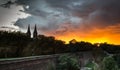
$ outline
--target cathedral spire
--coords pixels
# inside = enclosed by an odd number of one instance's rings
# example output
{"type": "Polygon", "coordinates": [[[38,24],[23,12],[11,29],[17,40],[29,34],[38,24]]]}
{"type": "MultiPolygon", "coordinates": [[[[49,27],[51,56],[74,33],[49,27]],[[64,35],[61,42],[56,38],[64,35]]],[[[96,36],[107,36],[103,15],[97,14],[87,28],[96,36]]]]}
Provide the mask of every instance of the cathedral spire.
{"type": "Polygon", "coordinates": [[[33,38],[37,39],[35,38],[37,38],[37,33],[38,35],[37,31],[37,27],[35,23],[35,26],[33,34],[33,38]]]}
{"type": "Polygon", "coordinates": [[[32,38],[31,37],[31,33],[30,29],[30,25],[29,23],[28,28],[27,33],[26,33],[28,37],[32,38]]]}

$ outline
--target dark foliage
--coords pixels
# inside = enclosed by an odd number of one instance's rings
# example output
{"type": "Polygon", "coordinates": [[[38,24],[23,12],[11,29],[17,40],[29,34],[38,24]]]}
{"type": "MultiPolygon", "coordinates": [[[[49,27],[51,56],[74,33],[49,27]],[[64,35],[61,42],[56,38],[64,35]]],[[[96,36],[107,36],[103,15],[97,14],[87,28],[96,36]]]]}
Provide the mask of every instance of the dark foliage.
{"type": "Polygon", "coordinates": [[[105,43],[97,45],[99,44],[92,44],[88,42],[83,42],[85,41],[78,42],[74,40],[72,40],[68,43],[70,44],[65,44],[65,42],[60,40],[57,40],[53,37],[49,37],[42,35],[37,35],[39,36],[35,39],[29,37],[24,33],[18,32],[14,32],[0,31],[0,58],[16,57],[29,56],[50,54],[66,53],[70,52],[74,53],[75,52],[86,51],[101,50],[105,51],[112,54],[119,53],[120,53],[120,46],[118,45],[112,45],[105,43]]]}

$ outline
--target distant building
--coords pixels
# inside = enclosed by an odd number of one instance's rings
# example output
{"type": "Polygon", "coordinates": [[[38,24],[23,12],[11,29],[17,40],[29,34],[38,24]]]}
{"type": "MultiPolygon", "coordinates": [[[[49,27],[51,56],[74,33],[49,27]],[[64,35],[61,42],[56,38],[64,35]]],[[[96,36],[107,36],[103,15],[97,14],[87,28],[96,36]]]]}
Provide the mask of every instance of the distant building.
{"type": "Polygon", "coordinates": [[[27,33],[26,33],[28,37],[32,38],[31,37],[31,33],[30,29],[30,25],[29,23],[28,28],[27,33]]]}
{"type": "Polygon", "coordinates": [[[70,44],[74,44],[78,42],[74,39],[69,42],[70,44]]]}
{"type": "MultiPolygon", "coordinates": [[[[36,39],[38,34],[37,31],[37,27],[36,24],[33,32],[33,38],[36,39]]],[[[30,25],[28,25],[28,29],[26,33],[27,36],[31,38],[31,34],[30,25]]]]}
{"type": "Polygon", "coordinates": [[[37,29],[36,24],[34,30],[33,34],[33,38],[36,39],[38,34],[37,31],[37,29]]]}

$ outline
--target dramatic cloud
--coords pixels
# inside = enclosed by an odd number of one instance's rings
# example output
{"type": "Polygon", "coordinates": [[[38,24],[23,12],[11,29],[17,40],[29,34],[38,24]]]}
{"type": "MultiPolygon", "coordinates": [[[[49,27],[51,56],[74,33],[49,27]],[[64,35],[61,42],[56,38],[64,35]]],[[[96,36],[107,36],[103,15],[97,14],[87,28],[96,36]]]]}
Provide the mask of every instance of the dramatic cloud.
{"type": "MultiPolygon", "coordinates": [[[[14,26],[16,26],[20,28],[25,30],[27,29],[27,25],[30,24],[32,29],[33,29],[34,25],[37,24],[39,32],[39,34],[52,35],[59,39],[61,39],[65,40],[65,38],[61,36],[65,36],[67,37],[66,41],[71,40],[69,39],[74,38],[78,40],[83,40],[90,41],[92,37],[94,41],[98,41],[101,37],[101,39],[104,39],[101,42],[104,40],[108,42],[108,38],[110,42],[110,38],[115,40],[120,34],[120,19],[119,21],[120,15],[120,1],[118,0],[12,0],[11,3],[12,7],[14,4],[14,9],[8,9],[12,11],[10,12],[8,11],[5,18],[5,14],[4,17],[5,20],[1,20],[4,18],[2,17],[0,17],[1,25],[3,24],[1,23],[7,24],[9,24],[4,21],[8,19],[8,16],[11,16],[11,12],[17,12],[24,14],[24,18],[19,16],[18,14],[14,16],[12,16],[13,18],[17,16],[17,17],[18,18],[14,19],[15,23],[14,26]],[[29,13],[30,15],[29,17],[28,15],[29,13]],[[101,35],[106,34],[103,36],[101,35]],[[17,8],[20,7],[22,8],[17,8]],[[108,35],[111,34],[113,35],[108,35]],[[16,10],[15,8],[16,6],[16,10]],[[26,13],[27,15],[25,15],[26,13]],[[100,38],[98,38],[99,36],[100,38]]],[[[1,0],[2,4],[6,3],[8,1],[1,0]]],[[[3,10],[3,12],[5,11],[7,10],[3,10]]],[[[0,10],[2,8],[1,6],[0,10]]],[[[0,14],[4,14],[2,13],[0,13],[0,14]]],[[[11,23],[11,21],[8,22],[11,23]]],[[[6,9],[5,7],[4,9],[6,9]]],[[[0,12],[2,12],[1,10],[0,12]]]]}
{"type": "MultiPolygon", "coordinates": [[[[22,6],[10,5],[10,8],[5,8],[1,6],[0,9],[0,30],[12,30],[10,29],[15,30],[19,30],[19,26],[16,26],[14,25],[19,18],[26,18],[28,15],[29,17],[29,15],[19,11],[20,10],[24,10],[22,6]]],[[[1,3],[2,6],[4,3],[7,3],[7,1],[3,0],[1,0],[0,4],[1,3]]]]}

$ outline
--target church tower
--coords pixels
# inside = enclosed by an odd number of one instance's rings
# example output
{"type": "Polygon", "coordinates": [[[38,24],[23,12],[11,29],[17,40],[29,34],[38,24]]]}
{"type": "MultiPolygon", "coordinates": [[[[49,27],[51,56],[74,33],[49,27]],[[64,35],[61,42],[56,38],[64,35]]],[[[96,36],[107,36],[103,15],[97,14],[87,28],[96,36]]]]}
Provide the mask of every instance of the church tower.
{"type": "Polygon", "coordinates": [[[33,38],[36,39],[37,37],[37,33],[38,35],[37,30],[36,23],[35,26],[33,34],[33,38]]]}
{"type": "Polygon", "coordinates": [[[26,33],[29,38],[31,38],[31,33],[30,29],[30,25],[29,23],[28,28],[27,33],[26,33]]]}

